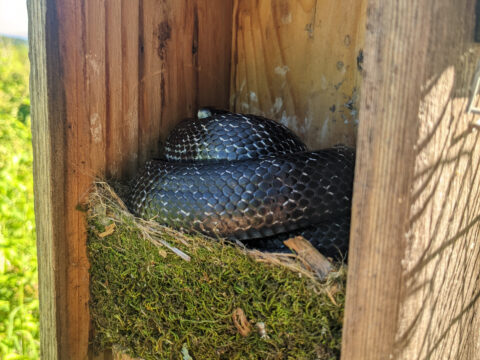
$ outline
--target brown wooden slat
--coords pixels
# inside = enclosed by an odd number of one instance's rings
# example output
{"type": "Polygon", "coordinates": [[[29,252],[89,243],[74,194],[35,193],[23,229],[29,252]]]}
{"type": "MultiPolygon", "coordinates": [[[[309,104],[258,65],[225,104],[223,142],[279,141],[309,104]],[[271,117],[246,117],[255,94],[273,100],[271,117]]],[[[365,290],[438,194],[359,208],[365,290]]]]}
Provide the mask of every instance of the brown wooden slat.
{"type": "Polygon", "coordinates": [[[354,192],[349,268],[342,359],[479,359],[478,315],[480,290],[479,275],[480,246],[478,242],[480,211],[479,193],[480,177],[479,136],[470,126],[474,116],[466,114],[470,86],[476,62],[480,59],[478,45],[473,44],[474,1],[427,0],[419,1],[369,1],[365,50],[365,77],[362,90],[355,185],[354,192]]]}
{"type": "Polygon", "coordinates": [[[209,0],[196,1],[197,5],[196,12],[194,16],[194,24],[198,22],[198,33],[197,58],[195,61],[198,67],[198,85],[199,93],[198,102],[200,106],[204,106],[209,105],[224,108],[229,108],[230,78],[231,73],[232,31],[233,1],[225,1],[223,6],[217,6],[209,0]],[[221,91],[209,91],[210,86],[218,87],[221,91]],[[214,19],[213,26],[211,26],[210,19],[214,19]]]}
{"type": "MultiPolygon", "coordinates": [[[[123,44],[124,42],[122,29],[123,25],[122,8],[122,1],[107,1],[102,5],[105,7],[106,15],[104,22],[100,24],[105,27],[104,32],[105,52],[105,62],[107,78],[103,88],[107,95],[106,99],[107,107],[107,122],[105,131],[107,138],[106,146],[107,162],[106,174],[110,177],[114,177],[118,178],[121,174],[121,167],[124,162],[123,158],[129,155],[120,139],[123,139],[124,116],[123,103],[123,77],[124,73],[123,64],[123,44]]],[[[87,32],[91,30],[93,36],[101,36],[102,33],[93,29],[88,28],[87,32]]]]}
{"type": "Polygon", "coordinates": [[[162,111],[162,97],[161,88],[164,87],[165,77],[164,63],[165,51],[170,35],[168,30],[170,23],[165,19],[168,12],[165,6],[161,7],[161,1],[157,0],[145,0],[140,3],[140,9],[139,16],[141,36],[140,35],[139,72],[139,131],[138,135],[139,161],[144,162],[150,157],[158,155],[158,138],[160,130],[160,118],[162,111]]]}
{"type": "Polygon", "coordinates": [[[231,105],[236,111],[262,114],[280,121],[288,126],[304,140],[310,148],[320,148],[340,143],[355,145],[358,112],[351,105],[355,107],[358,98],[361,75],[357,65],[357,58],[363,45],[366,1],[350,0],[333,1],[319,0],[267,0],[263,1],[247,0],[236,0],[234,13],[233,60],[231,87],[231,105]]]}
{"type": "Polygon", "coordinates": [[[85,15],[86,3],[67,0],[62,3],[62,7],[57,7],[59,26],[63,30],[59,37],[62,72],[66,118],[65,138],[66,142],[63,148],[56,150],[65,152],[65,186],[54,191],[65,191],[65,197],[62,212],[53,216],[65,216],[65,234],[66,257],[56,264],[57,271],[66,271],[66,282],[60,296],[64,307],[60,316],[65,327],[62,331],[66,344],[59,358],[85,358],[88,352],[84,347],[89,331],[88,326],[78,326],[78,324],[85,324],[89,322],[88,307],[88,264],[85,246],[85,224],[82,214],[75,210],[81,198],[88,190],[90,178],[94,174],[89,171],[92,157],[88,150],[92,143],[98,144],[102,142],[103,136],[98,130],[102,123],[102,118],[89,118],[86,76],[86,36],[78,38],[78,34],[84,34],[85,15]],[[61,51],[67,47],[71,47],[71,51],[61,51]],[[69,88],[76,91],[68,91],[69,88]]]}
{"type": "Polygon", "coordinates": [[[138,163],[139,141],[138,142],[139,124],[138,118],[139,114],[139,52],[140,30],[139,12],[140,8],[137,2],[126,0],[122,0],[122,12],[121,10],[122,22],[121,34],[122,40],[122,50],[121,54],[122,58],[122,101],[123,121],[121,129],[122,131],[122,140],[121,147],[123,155],[121,174],[122,177],[129,177],[133,175],[137,169],[138,163]]]}
{"type": "Polygon", "coordinates": [[[192,115],[201,99],[216,99],[213,105],[227,107],[229,84],[222,81],[230,72],[231,16],[232,2],[219,0],[204,2],[147,0],[140,1],[70,0],[42,0],[29,3],[32,32],[30,43],[32,54],[32,123],[35,163],[35,183],[41,307],[42,351],[45,359],[88,359],[88,339],[90,332],[88,274],[88,260],[86,254],[86,227],[84,215],[76,206],[83,201],[95,176],[109,175],[118,177],[133,174],[142,162],[159,152],[157,141],[163,139],[172,126],[184,116],[192,115]],[[203,68],[210,73],[216,68],[220,77],[205,76],[203,68]],[[220,52],[223,56],[210,56],[220,52]]]}
{"type": "Polygon", "coordinates": [[[140,162],[159,153],[158,139],[164,140],[167,133],[180,118],[193,116],[199,105],[210,105],[228,107],[228,77],[230,67],[231,21],[232,2],[228,1],[176,1],[166,2],[159,0],[143,0],[140,12],[142,37],[144,52],[140,54],[140,109],[142,122],[139,130],[140,154],[140,162]],[[169,47],[174,47],[175,51],[168,51],[169,47]]]}

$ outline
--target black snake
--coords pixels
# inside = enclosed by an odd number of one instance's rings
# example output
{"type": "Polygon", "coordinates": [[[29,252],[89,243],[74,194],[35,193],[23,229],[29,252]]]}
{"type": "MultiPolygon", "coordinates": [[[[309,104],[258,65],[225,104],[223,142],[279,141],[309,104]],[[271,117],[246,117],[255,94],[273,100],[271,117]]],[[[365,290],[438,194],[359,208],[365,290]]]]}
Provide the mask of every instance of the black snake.
{"type": "Polygon", "coordinates": [[[133,213],[144,218],[154,218],[160,223],[190,231],[197,231],[244,242],[247,246],[269,251],[286,251],[282,241],[293,235],[301,234],[311,241],[324,255],[337,258],[345,255],[348,248],[348,239],[355,154],[352,149],[342,146],[309,152],[299,138],[284,126],[272,120],[252,115],[244,115],[205,108],[198,111],[198,119],[187,119],[179,123],[168,136],[165,146],[165,160],[150,160],[141,173],[133,180],[127,204],[133,213]]]}

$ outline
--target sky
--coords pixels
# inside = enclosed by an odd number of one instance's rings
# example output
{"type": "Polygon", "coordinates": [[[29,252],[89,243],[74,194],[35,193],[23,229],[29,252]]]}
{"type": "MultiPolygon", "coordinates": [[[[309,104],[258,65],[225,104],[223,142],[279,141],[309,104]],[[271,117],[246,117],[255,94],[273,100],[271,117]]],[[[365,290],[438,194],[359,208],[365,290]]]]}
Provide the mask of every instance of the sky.
{"type": "Polygon", "coordinates": [[[0,35],[4,35],[26,39],[28,35],[28,20],[26,4],[26,0],[0,0],[0,35]]]}

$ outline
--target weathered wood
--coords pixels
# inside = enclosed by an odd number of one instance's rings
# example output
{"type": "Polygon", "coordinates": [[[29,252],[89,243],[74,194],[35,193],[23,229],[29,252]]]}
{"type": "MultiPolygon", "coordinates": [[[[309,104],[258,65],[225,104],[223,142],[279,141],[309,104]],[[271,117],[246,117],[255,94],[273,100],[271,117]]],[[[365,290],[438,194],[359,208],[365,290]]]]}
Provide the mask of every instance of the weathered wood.
{"type": "Polygon", "coordinates": [[[64,237],[64,218],[56,216],[64,197],[64,193],[56,192],[55,189],[63,187],[63,172],[64,156],[62,152],[58,153],[54,149],[63,147],[63,134],[57,125],[62,121],[64,110],[62,102],[47,101],[48,93],[53,97],[61,97],[61,88],[58,80],[60,75],[57,71],[59,63],[57,54],[58,42],[55,31],[51,31],[52,26],[47,26],[47,22],[53,25],[57,22],[51,12],[47,19],[47,10],[51,10],[50,4],[45,0],[36,1],[28,0],[29,16],[29,35],[31,68],[30,79],[30,88],[32,111],[32,128],[34,163],[34,182],[37,240],[38,270],[39,274],[39,297],[41,313],[40,329],[42,358],[55,360],[59,358],[65,338],[61,333],[62,321],[60,314],[63,309],[58,299],[65,281],[65,272],[55,271],[57,262],[65,255],[64,248],[61,241],[64,237]]]}
{"type": "Polygon", "coordinates": [[[480,211],[479,195],[480,183],[479,135],[470,127],[474,116],[466,114],[473,69],[480,58],[478,45],[473,44],[475,0],[425,0],[420,2],[370,0],[368,9],[365,54],[365,77],[363,81],[353,206],[349,269],[342,355],[343,359],[480,359],[479,309],[480,283],[480,246],[478,242],[480,211]]]}
{"type": "Polygon", "coordinates": [[[284,241],[285,245],[296,252],[301,260],[304,261],[307,266],[311,268],[314,272],[320,279],[324,279],[331,272],[333,268],[332,263],[323,255],[307,240],[301,236],[297,236],[284,241]]]}
{"type": "Polygon", "coordinates": [[[340,143],[355,145],[358,116],[356,105],[361,77],[361,51],[363,46],[366,0],[345,0],[337,1],[315,0],[267,0],[263,1],[245,0],[236,0],[234,12],[233,61],[231,84],[231,107],[238,111],[265,115],[280,121],[291,129],[305,141],[310,148],[320,148],[340,143]]]}
{"type": "Polygon", "coordinates": [[[158,139],[163,139],[172,126],[183,117],[190,116],[204,100],[221,107],[228,107],[231,44],[232,2],[221,0],[182,1],[146,0],[139,1],[73,0],[43,0],[29,2],[31,33],[30,42],[32,58],[32,126],[35,162],[35,183],[41,310],[42,354],[45,359],[84,359],[88,357],[89,317],[88,259],[86,253],[86,227],[84,214],[76,209],[86,195],[95,176],[113,176],[122,178],[133,173],[147,158],[159,153],[158,139]]]}

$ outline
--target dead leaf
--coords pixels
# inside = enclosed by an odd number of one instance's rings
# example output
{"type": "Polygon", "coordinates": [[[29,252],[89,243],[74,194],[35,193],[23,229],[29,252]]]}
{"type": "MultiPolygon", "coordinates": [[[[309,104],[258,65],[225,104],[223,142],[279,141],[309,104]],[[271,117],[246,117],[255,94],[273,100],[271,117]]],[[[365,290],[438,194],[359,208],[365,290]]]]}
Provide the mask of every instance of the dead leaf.
{"type": "Polygon", "coordinates": [[[99,237],[103,238],[112,234],[113,234],[114,230],[116,226],[115,223],[110,223],[112,224],[107,225],[104,232],[100,233],[99,236],[99,237]]]}
{"type": "Polygon", "coordinates": [[[233,313],[232,316],[234,324],[237,329],[242,336],[246,337],[251,332],[251,328],[249,323],[245,315],[243,310],[240,308],[236,308],[233,313]]]}
{"type": "Polygon", "coordinates": [[[164,258],[168,257],[167,256],[167,252],[166,251],[162,249],[158,249],[158,251],[159,255],[163,257],[164,258]]]}

